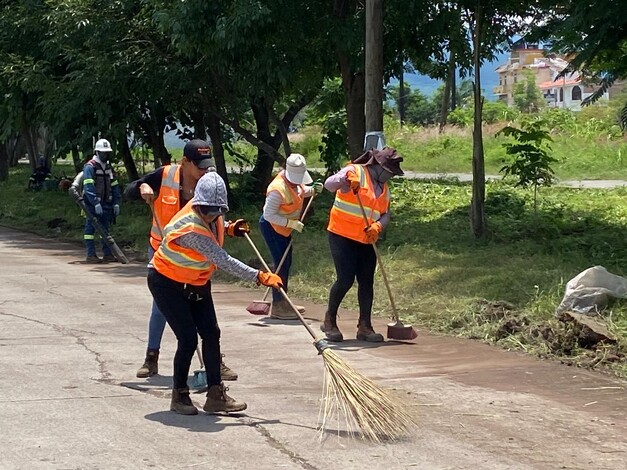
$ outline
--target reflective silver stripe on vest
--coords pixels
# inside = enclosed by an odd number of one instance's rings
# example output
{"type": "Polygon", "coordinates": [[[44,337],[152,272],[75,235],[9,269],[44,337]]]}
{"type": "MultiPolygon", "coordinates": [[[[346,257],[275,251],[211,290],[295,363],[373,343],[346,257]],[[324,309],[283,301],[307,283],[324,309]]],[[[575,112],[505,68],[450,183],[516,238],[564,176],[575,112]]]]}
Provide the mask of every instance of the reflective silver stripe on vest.
{"type": "MultiPolygon", "coordinates": [[[[356,217],[362,220],[363,216],[359,204],[349,203],[350,202],[340,200],[336,197],[334,204],[334,208],[342,212],[356,217]]],[[[372,212],[371,217],[370,215],[371,220],[377,220],[381,217],[381,213],[377,210],[373,210],[370,208],[364,207],[367,212],[372,212]]]]}
{"type": "MultiPolygon", "coordinates": [[[[202,262],[191,258],[180,252],[170,249],[168,243],[162,243],[161,247],[162,253],[167,259],[175,265],[180,267],[197,271],[208,270],[212,263],[209,260],[202,262]]],[[[199,227],[204,231],[207,231],[204,227],[196,222],[194,214],[188,214],[178,220],[173,224],[167,226],[164,235],[165,236],[173,230],[177,230],[183,228],[188,225],[192,226],[199,227]]]]}
{"type": "MultiPolygon", "coordinates": [[[[180,185],[175,182],[175,177],[178,166],[176,165],[170,165],[168,168],[164,178],[162,180],[162,186],[178,190],[180,189],[180,185]]],[[[161,240],[161,235],[157,226],[154,223],[151,228],[151,236],[156,240],[161,240]]]]}
{"type": "Polygon", "coordinates": [[[178,184],[175,183],[175,177],[176,171],[178,167],[177,165],[171,165],[168,170],[166,176],[162,181],[162,186],[166,186],[166,187],[178,190],[180,189],[178,184]]]}

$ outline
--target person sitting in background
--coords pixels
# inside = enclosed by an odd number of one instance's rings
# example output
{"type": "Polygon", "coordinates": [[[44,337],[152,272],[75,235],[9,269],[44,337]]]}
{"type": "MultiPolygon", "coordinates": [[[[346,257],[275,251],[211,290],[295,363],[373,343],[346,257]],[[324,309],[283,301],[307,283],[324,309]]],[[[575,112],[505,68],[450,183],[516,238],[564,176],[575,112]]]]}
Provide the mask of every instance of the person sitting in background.
{"type": "Polygon", "coordinates": [[[28,185],[28,189],[32,191],[37,191],[41,190],[44,185],[45,181],[48,181],[52,179],[51,171],[46,162],[46,158],[42,155],[40,155],[37,161],[36,167],[32,174],[30,175],[28,185]]]}
{"type": "MultiPolygon", "coordinates": [[[[199,334],[202,340],[201,348],[208,382],[207,399],[203,408],[207,412],[234,412],[246,409],[246,403],[238,402],[227,394],[221,376],[220,331],[211,292],[211,279],[214,271],[220,268],[239,278],[279,289],[282,285],[279,275],[257,270],[230,256],[222,247],[225,229],[223,217],[229,210],[225,183],[217,173],[209,172],[202,176],[198,182],[193,199],[177,214],[165,228],[163,241],[156,251],[149,267],[147,280],[149,288],[158,307],[172,329],[177,339],[177,348],[174,359],[173,387],[170,410],[180,414],[195,415],[198,411],[191,401],[187,382],[192,358],[196,350],[199,334]]],[[[244,223],[239,226],[238,232],[248,233],[249,227],[244,223]]]]}

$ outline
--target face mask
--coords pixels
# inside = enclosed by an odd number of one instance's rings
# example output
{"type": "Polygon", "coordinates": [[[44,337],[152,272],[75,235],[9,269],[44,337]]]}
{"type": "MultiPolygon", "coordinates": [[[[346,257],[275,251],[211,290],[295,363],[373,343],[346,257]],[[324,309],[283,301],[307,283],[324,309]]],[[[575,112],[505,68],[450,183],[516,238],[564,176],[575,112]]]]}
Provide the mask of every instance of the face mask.
{"type": "Polygon", "coordinates": [[[109,152],[105,152],[97,151],[96,154],[97,155],[99,160],[103,163],[107,163],[109,159],[109,152]]]}
{"type": "Polygon", "coordinates": [[[376,168],[376,172],[375,179],[381,183],[384,183],[391,179],[394,175],[394,174],[386,170],[383,167],[379,166],[376,168]]]}

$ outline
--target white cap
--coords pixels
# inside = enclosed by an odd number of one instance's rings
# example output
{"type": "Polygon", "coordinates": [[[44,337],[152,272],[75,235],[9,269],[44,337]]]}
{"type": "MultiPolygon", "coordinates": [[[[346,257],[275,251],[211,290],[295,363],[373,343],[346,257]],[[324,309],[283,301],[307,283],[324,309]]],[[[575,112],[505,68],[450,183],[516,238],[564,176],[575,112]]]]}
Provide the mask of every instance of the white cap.
{"type": "Polygon", "coordinates": [[[108,140],[104,139],[101,139],[96,142],[95,147],[95,151],[106,152],[112,152],[112,149],[110,144],[108,140]]]}
{"type": "Polygon", "coordinates": [[[305,158],[300,154],[295,154],[293,153],[286,159],[285,174],[288,181],[294,184],[311,184],[313,180],[307,171],[305,158]]]}

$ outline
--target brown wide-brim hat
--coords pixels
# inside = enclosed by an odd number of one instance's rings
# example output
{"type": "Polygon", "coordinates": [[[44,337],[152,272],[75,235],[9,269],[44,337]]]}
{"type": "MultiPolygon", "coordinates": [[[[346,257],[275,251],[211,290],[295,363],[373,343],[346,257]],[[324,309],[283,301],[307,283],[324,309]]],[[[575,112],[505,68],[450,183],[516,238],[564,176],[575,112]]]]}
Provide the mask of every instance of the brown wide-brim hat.
{"type": "Polygon", "coordinates": [[[386,147],[382,150],[372,149],[366,152],[352,161],[352,163],[367,165],[379,164],[383,168],[396,176],[403,176],[404,173],[399,164],[403,161],[403,157],[396,152],[395,148],[386,147]]]}

